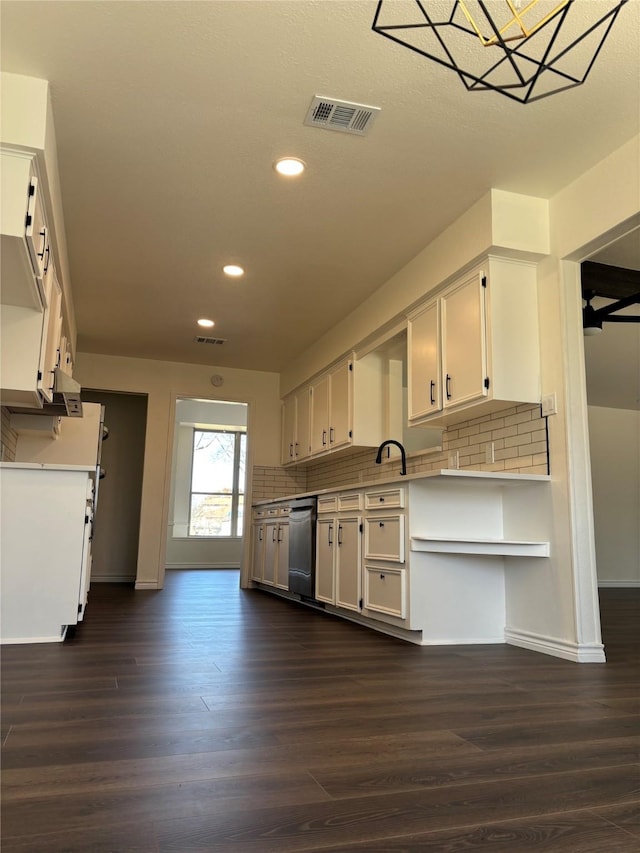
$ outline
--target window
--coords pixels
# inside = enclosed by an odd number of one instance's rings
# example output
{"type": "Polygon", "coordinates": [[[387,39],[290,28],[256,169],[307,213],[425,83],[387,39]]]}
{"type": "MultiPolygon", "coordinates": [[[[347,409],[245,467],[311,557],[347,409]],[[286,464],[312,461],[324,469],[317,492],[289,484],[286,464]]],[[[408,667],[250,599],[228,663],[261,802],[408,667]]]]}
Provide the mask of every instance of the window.
{"type": "Polygon", "coordinates": [[[189,522],[188,536],[235,537],[242,535],[244,507],[246,443],[246,433],[239,431],[193,429],[193,440],[189,522]]]}

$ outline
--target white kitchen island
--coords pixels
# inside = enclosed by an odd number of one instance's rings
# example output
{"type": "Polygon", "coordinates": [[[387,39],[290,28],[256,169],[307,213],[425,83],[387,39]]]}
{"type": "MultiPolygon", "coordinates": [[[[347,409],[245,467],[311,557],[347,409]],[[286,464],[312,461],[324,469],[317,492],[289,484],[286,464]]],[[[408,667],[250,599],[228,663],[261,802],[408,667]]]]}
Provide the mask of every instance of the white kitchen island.
{"type": "Polygon", "coordinates": [[[87,598],[90,574],[90,547],[95,466],[24,463],[0,463],[0,516],[1,520],[0,565],[0,638],[2,643],[28,643],[61,642],[64,638],[68,627],[82,619],[87,598]]]}

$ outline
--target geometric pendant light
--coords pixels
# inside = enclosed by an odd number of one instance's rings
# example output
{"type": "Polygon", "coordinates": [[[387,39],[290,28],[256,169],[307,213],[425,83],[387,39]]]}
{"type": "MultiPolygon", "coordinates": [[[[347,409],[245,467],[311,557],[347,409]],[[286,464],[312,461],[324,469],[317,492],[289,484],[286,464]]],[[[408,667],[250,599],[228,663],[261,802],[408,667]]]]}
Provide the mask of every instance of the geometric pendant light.
{"type": "Polygon", "coordinates": [[[373,31],[427,58],[456,72],[468,91],[495,91],[522,103],[529,103],[584,83],[622,7],[628,0],[461,0],[379,0],[372,26],[373,31]]]}

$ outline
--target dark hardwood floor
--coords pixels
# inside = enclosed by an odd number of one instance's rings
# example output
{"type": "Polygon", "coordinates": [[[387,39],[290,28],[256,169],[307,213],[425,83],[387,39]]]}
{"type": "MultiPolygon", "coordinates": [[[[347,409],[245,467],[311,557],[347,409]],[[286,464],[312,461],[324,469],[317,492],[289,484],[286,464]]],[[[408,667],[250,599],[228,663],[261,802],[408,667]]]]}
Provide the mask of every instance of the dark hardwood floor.
{"type": "Polygon", "coordinates": [[[601,595],[607,663],[579,665],[509,646],[415,647],[257,591],[239,591],[236,572],[173,572],[163,592],[139,592],[122,585],[93,585],[85,623],[63,644],[2,647],[3,751],[2,853],[67,853],[227,851],[409,851],[511,853],[636,853],[640,848],[638,741],[638,670],[640,590],[605,590],[601,595]]]}

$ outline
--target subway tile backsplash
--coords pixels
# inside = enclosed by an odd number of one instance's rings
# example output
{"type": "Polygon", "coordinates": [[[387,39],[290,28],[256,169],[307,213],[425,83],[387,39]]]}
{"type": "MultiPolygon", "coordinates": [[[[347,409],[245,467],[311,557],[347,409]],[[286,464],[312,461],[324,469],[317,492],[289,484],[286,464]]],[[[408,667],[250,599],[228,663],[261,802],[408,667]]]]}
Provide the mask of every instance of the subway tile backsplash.
{"type": "MultiPolygon", "coordinates": [[[[523,404],[459,423],[444,431],[442,449],[429,451],[407,458],[407,473],[413,474],[451,467],[449,463],[449,453],[458,451],[459,469],[524,473],[548,473],[548,444],[545,418],[541,416],[540,405],[523,404]],[[493,462],[487,462],[487,447],[493,441],[493,462]]],[[[385,479],[400,474],[400,458],[396,456],[380,465],[375,464],[375,449],[369,449],[325,457],[313,463],[293,468],[255,466],[253,470],[253,500],[263,500],[297,493],[385,479]]]]}

